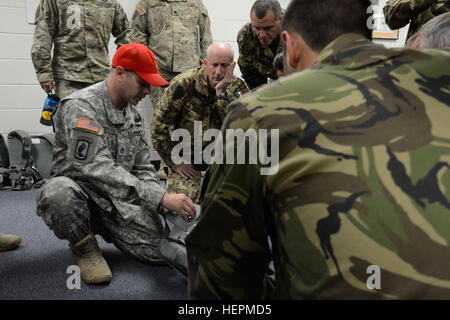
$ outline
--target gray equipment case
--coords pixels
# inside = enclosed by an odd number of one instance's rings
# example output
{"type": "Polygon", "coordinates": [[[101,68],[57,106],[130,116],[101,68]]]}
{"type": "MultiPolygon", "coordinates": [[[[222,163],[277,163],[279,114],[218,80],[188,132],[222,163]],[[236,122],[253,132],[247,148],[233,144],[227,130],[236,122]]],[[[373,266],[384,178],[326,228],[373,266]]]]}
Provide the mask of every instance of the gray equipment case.
{"type": "Polygon", "coordinates": [[[199,205],[195,205],[197,214],[193,220],[188,222],[184,220],[180,213],[168,211],[162,214],[166,223],[166,230],[170,230],[169,234],[161,240],[160,251],[163,257],[173,268],[187,278],[188,272],[187,259],[187,255],[185,241],[186,237],[195,226],[197,223],[201,213],[201,209],[199,205]]]}

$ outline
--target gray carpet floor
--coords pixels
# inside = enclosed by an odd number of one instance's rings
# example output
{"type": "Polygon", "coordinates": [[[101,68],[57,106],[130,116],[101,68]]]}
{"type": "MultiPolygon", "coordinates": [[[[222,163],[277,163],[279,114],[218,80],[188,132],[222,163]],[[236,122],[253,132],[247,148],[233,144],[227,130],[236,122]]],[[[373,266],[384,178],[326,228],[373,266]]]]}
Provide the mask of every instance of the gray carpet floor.
{"type": "Polygon", "coordinates": [[[102,238],[97,236],[100,247],[112,271],[113,277],[110,284],[98,286],[85,284],[81,281],[81,289],[68,289],[67,282],[72,274],[66,273],[69,266],[76,265],[76,259],[69,249],[67,241],[57,239],[53,233],[35,213],[35,197],[37,189],[26,191],[0,191],[0,232],[18,235],[22,238],[22,242],[18,249],[0,253],[0,300],[180,300],[187,299],[187,283],[185,278],[168,266],[157,267],[146,264],[133,259],[119,251],[114,245],[104,242],[102,238]]]}

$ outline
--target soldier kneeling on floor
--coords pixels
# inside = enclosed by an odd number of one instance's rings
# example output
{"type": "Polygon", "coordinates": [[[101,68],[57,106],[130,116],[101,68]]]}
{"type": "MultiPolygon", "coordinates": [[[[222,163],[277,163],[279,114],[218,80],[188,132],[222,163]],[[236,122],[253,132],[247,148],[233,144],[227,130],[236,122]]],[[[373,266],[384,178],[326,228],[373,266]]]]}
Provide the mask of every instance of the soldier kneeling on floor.
{"type": "Polygon", "coordinates": [[[156,172],[150,161],[149,141],[146,140],[143,122],[134,106],[149,93],[150,86],[163,86],[168,84],[158,73],[157,63],[151,50],[139,43],[122,45],[113,56],[111,73],[106,80],[79,91],[62,100],[53,116],[56,144],[54,150],[51,179],[37,193],[37,213],[54,232],[58,238],[68,240],[72,250],[77,256],[82,278],[87,283],[108,283],[112,277],[109,267],[102,255],[94,235],[99,234],[108,242],[112,242],[118,249],[142,261],[157,265],[166,264],[160,253],[159,248],[164,229],[159,213],[166,210],[179,212],[187,221],[189,216],[195,217],[196,211],[192,200],[184,194],[168,194],[161,185],[156,172]]]}

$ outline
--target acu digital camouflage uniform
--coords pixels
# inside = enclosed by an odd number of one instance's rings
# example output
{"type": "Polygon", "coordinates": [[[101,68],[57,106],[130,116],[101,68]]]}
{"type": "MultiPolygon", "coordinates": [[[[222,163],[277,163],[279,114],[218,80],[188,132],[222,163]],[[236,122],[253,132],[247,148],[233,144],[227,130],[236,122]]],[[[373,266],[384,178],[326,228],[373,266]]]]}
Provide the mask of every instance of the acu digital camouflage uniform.
{"type": "MultiPolygon", "coordinates": [[[[169,173],[166,181],[168,192],[185,193],[195,202],[198,198],[201,180],[200,170],[201,164],[197,169],[199,174],[195,180],[187,180],[174,171],[174,164],[171,157],[172,150],[179,142],[171,141],[172,133],[175,129],[184,129],[188,130],[192,139],[190,146],[194,146],[194,121],[202,121],[201,129],[203,134],[210,128],[220,129],[223,120],[226,115],[228,104],[248,91],[246,85],[241,79],[237,78],[225,88],[227,99],[218,100],[215,89],[210,89],[205,67],[203,66],[183,73],[174,78],[164,93],[156,109],[152,122],[152,131],[151,136],[153,146],[169,168],[169,173]]],[[[202,150],[211,142],[202,142],[202,150]]],[[[194,160],[190,163],[195,166],[194,160]]]]}
{"type": "Polygon", "coordinates": [[[62,98],[75,91],[105,79],[109,72],[110,68],[108,47],[111,33],[115,38],[115,42],[118,47],[129,42],[128,19],[120,4],[115,0],[69,0],[65,1],[49,0],[42,0],[37,9],[36,13],[34,38],[31,53],[33,64],[36,71],[38,81],[42,83],[55,80],[56,94],[62,98]]]}
{"type": "Polygon", "coordinates": [[[384,12],[386,24],[393,30],[401,28],[410,23],[407,37],[408,39],[418,31],[419,31],[420,27],[437,15],[450,11],[450,0],[388,0],[383,10],[384,12]]]}
{"type": "Polygon", "coordinates": [[[275,175],[260,175],[261,165],[212,165],[205,178],[202,194],[202,214],[198,223],[186,239],[189,263],[189,297],[194,298],[263,298],[272,297],[284,299],[311,298],[334,299],[363,298],[450,298],[450,144],[450,51],[387,49],[355,34],[344,34],[326,46],[310,69],[285,77],[233,103],[222,129],[279,129],[279,170],[275,175]],[[265,276],[267,265],[272,257],[275,265],[275,289],[271,291],[265,276]],[[369,290],[367,284],[375,284],[369,266],[380,266],[380,289],[369,290]],[[272,243],[272,254],[267,239],[269,235],[272,243]]]}
{"type": "MultiPolygon", "coordinates": [[[[138,41],[145,45],[153,51],[158,62],[159,73],[165,80],[169,82],[178,74],[201,65],[202,59],[206,58],[206,53],[207,49],[212,42],[212,38],[208,13],[201,0],[143,0],[138,3],[132,19],[132,30],[131,37],[133,41],[138,41]]],[[[150,97],[154,107],[156,106],[164,90],[163,88],[157,87],[151,87],[150,97]]]]}
{"type": "Polygon", "coordinates": [[[273,79],[277,79],[277,74],[273,67],[273,61],[276,55],[282,52],[281,42],[278,37],[270,45],[266,47],[262,45],[257,36],[252,29],[251,22],[242,27],[238,34],[237,39],[239,50],[239,55],[238,64],[243,78],[250,89],[253,89],[268,82],[268,78],[273,79]]]}
{"type": "Polygon", "coordinates": [[[165,193],[154,169],[149,160],[149,149],[140,115],[133,106],[128,105],[120,112],[112,104],[105,81],[79,91],[62,100],[53,118],[55,129],[55,143],[52,170],[52,177],[37,194],[37,214],[42,217],[58,238],[69,240],[71,244],[76,244],[92,231],[103,236],[107,242],[112,242],[121,250],[134,256],[142,261],[158,263],[163,261],[159,254],[160,239],[163,235],[163,227],[158,213],[160,201],[165,193]]]}

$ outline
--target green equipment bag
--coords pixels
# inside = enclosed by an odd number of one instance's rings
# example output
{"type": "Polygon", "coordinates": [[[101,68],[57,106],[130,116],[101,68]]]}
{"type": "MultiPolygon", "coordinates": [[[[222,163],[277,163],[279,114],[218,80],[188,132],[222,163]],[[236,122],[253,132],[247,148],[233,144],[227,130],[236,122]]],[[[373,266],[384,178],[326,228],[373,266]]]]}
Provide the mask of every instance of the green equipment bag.
{"type": "Polygon", "coordinates": [[[161,240],[160,247],[160,252],[162,256],[168,263],[171,266],[177,271],[187,278],[188,272],[187,254],[185,242],[185,238],[197,223],[200,216],[200,212],[201,210],[199,205],[195,205],[197,214],[193,220],[188,222],[184,220],[182,216],[177,212],[167,211],[162,214],[166,224],[166,230],[170,232],[161,240]]]}
{"type": "Polygon", "coordinates": [[[9,168],[10,164],[9,153],[7,145],[5,140],[2,134],[0,134],[0,189],[4,186],[9,184],[9,168]]]}
{"type": "Polygon", "coordinates": [[[53,155],[53,148],[55,139],[54,137],[54,133],[47,133],[49,134],[35,135],[31,135],[31,149],[33,161],[35,166],[41,177],[45,179],[50,177],[50,171],[52,163],[53,155]]]}
{"type": "Polygon", "coordinates": [[[13,190],[26,190],[40,185],[42,178],[34,164],[32,156],[32,143],[30,135],[26,132],[22,130],[14,130],[9,133],[7,138],[8,142],[9,156],[8,182],[3,184],[2,189],[13,190]]]}
{"type": "Polygon", "coordinates": [[[9,158],[9,153],[7,145],[5,140],[2,134],[0,134],[0,167],[3,168],[9,168],[10,161],[9,158]]]}

